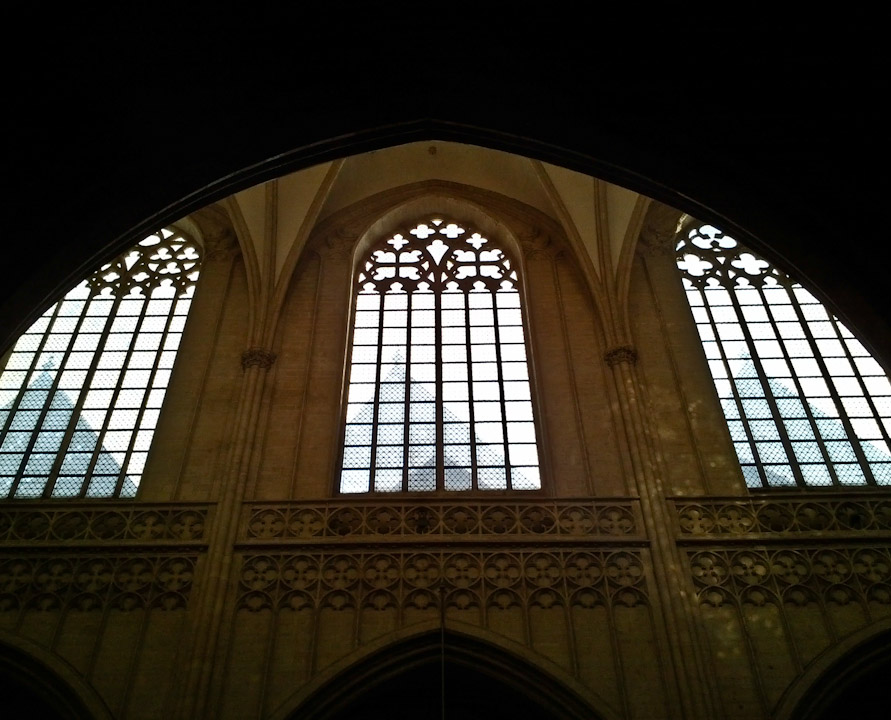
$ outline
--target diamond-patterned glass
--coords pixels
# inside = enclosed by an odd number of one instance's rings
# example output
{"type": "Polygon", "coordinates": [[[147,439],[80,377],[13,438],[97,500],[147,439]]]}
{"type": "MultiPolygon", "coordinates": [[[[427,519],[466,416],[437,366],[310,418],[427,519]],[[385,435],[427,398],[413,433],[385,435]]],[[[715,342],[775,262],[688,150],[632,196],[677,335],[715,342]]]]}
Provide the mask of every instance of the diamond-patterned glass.
{"type": "MultiPolygon", "coordinates": [[[[0,378],[0,389],[10,391],[0,398],[0,440],[15,439],[25,460],[10,472],[11,482],[0,485],[0,497],[135,497],[151,435],[164,394],[200,269],[199,247],[175,231],[166,229],[147,237],[82,282],[46,312],[18,341],[0,378]],[[134,452],[138,437],[142,450],[134,452]]],[[[0,472],[12,465],[13,455],[0,455],[0,472]]]]}
{"type": "Polygon", "coordinates": [[[518,275],[504,252],[488,239],[458,224],[435,218],[393,234],[372,251],[358,274],[340,485],[341,492],[452,491],[479,489],[539,489],[540,478],[518,275]],[[505,439],[515,444],[517,457],[509,461],[519,469],[509,470],[505,439]],[[355,474],[358,466],[374,462],[374,478],[355,474]]]}
{"type": "Polygon", "coordinates": [[[711,225],[695,227],[677,245],[677,265],[682,274],[684,286],[747,485],[752,488],[771,487],[888,484],[887,470],[891,465],[889,430],[891,426],[891,383],[860,342],[814,296],[789,277],[711,225]]]}

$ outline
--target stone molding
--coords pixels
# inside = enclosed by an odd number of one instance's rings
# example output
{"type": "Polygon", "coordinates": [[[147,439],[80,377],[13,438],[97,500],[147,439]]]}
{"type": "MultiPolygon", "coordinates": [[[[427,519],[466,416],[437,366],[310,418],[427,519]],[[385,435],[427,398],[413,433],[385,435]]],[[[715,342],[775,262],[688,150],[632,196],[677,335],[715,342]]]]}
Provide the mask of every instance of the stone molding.
{"type": "Polygon", "coordinates": [[[326,541],[336,538],[364,539],[379,541],[385,537],[425,538],[451,536],[477,540],[488,537],[522,540],[532,536],[549,536],[562,539],[595,537],[620,539],[624,542],[642,532],[635,500],[592,501],[588,500],[531,500],[527,501],[458,503],[454,501],[361,503],[345,501],[329,503],[257,504],[251,506],[239,536],[246,542],[275,540],[326,541]]]}
{"type": "Polygon", "coordinates": [[[97,504],[87,508],[31,507],[0,507],[0,542],[7,546],[19,544],[81,544],[114,542],[127,544],[164,543],[200,543],[204,541],[207,527],[207,506],[183,506],[127,507],[101,506],[97,504]]]}
{"type": "Polygon", "coordinates": [[[126,556],[100,555],[17,555],[13,556],[0,555],[0,612],[33,609],[47,611],[72,609],[87,611],[111,608],[121,610],[149,609],[170,610],[185,609],[191,589],[197,557],[186,555],[130,555],[126,556]]]}
{"type": "Polygon", "coordinates": [[[439,549],[428,552],[318,552],[246,555],[239,576],[237,610],[256,611],[267,609],[300,611],[325,609],[418,610],[439,609],[441,600],[447,610],[531,608],[616,606],[633,607],[648,604],[644,566],[640,551],[632,549],[612,551],[566,550],[493,552],[476,550],[450,552],[439,549]]]}
{"type": "Polygon", "coordinates": [[[867,608],[873,603],[886,606],[891,605],[891,545],[877,547],[839,546],[812,548],[780,548],[710,549],[688,553],[692,579],[700,604],[716,607],[726,604],[774,605],[780,607],[787,605],[803,606],[813,603],[843,605],[858,603],[867,608]]]}
{"type": "Polygon", "coordinates": [[[682,540],[720,536],[757,534],[774,536],[787,534],[816,533],[820,535],[844,533],[885,532],[891,536],[891,498],[885,497],[799,498],[792,499],[720,499],[674,499],[678,525],[677,530],[682,540]]]}

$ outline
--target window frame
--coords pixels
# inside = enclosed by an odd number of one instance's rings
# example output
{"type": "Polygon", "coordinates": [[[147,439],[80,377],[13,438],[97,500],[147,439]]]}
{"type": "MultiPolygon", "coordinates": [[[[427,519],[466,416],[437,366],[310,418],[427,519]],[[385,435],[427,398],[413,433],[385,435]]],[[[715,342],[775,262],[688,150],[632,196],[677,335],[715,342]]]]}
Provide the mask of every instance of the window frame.
{"type": "Polygon", "coordinates": [[[148,235],[72,287],[25,330],[2,359],[0,374],[10,380],[21,374],[19,385],[4,390],[12,398],[0,417],[0,460],[19,461],[0,502],[131,501],[138,498],[196,292],[205,254],[202,245],[177,226],[168,226],[148,235]],[[46,392],[32,427],[16,431],[14,424],[27,396],[46,392]],[[57,321],[65,315],[66,304],[81,305],[70,330],[57,329],[57,321]],[[28,468],[37,454],[50,464],[29,478],[28,468]],[[96,474],[97,467],[117,463],[116,472],[96,474]],[[58,444],[34,450],[51,435],[58,444]],[[19,493],[29,479],[35,486],[35,492],[19,493]],[[16,355],[21,355],[22,368],[9,368],[16,355]],[[49,414],[60,409],[68,415],[55,421],[49,414]],[[35,385],[46,375],[47,388],[35,385]],[[18,449],[14,443],[24,438],[24,445],[18,449]],[[26,348],[29,336],[34,348],[26,348]]]}
{"type": "MultiPolygon", "coordinates": [[[[508,459],[502,465],[482,467],[505,467],[505,488],[480,488],[477,472],[479,468],[475,451],[480,442],[476,432],[470,432],[472,458],[470,462],[471,488],[447,488],[444,470],[445,427],[444,406],[450,401],[443,399],[444,368],[441,331],[444,327],[440,299],[447,294],[464,296],[465,310],[468,314],[463,325],[468,370],[476,363],[471,357],[471,326],[469,313],[472,309],[467,299],[471,292],[464,289],[457,293],[444,290],[420,292],[438,297],[434,308],[435,358],[434,367],[436,440],[433,446],[437,457],[435,487],[431,489],[409,488],[410,464],[401,465],[402,481],[398,489],[380,489],[375,487],[375,465],[370,457],[368,471],[368,489],[363,491],[343,490],[344,462],[352,370],[359,306],[361,276],[369,259],[377,251],[385,249],[388,241],[396,236],[410,237],[412,231],[436,220],[442,228],[455,224],[465,230],[462,239],[475,234],[479,236],[478,223],[457,221],[448,213],[427,212],[413,222],[401,222],[388,232],[376,233],[377,237],[371,244],[363,243],[361,251],[354,260],[350,277],[350,302],[346,337],[338,450],[335,469],[334,492],[337,497],[364,498],[415,498],[488,497],[520,494],[528,497],[543,494],[547,483],[544,450],[544,437],[534,365],[525,275],[513,250],[499,238],[492,240],[490,247],[501,252],[515,276],[511,281],[521,321],[516,325],[522,332],[522,346],[531,419],[527,421],[532,427],[532,441],[527,443],[534,448],[537,465],[516,467],[534,467],[538,475],[536,487],[524,488],[512,487],[508,459]]],[[[500,402],[503,412],[505,403],[501,345],[500,338],[496,335],[495,346],[500,402]]],[[[407,413],[401,423],[406,431],[403,444],[404,460],[408,458],[410,418],[407,413]]],[[[386,289],[379,291],[381,323],[378,328],[383,336],[386,289]]],[[[375,406],[375,417],[379,403],[379,379],[374,382],[374,397],[366,402],[375,406]]],[[[398,403],[408,411],[412,384],[406,377],[406,398],[398,403]]],[[[505,433],[502,448],[509,446],[507,430],[508,417],[502,412],[501,423],[505,433]]],[[[496,291],[487,291],[492,300],[493,317],[498,313],[496,291]]],[[[382,336],[377,342],[379,364],[384,365],[381,348],[386,347],[382,336]]],[[[376,446],[377,419],[372,427],[371,446],[376,446]]],[[[471,414],[466,423],[473,429],[475,415],[471,414]]],[[[467,384],[472,389],[473,375],[470,369],[467,384]]],[[[473,405],[473,390],[469,389],[468,404],[473,405]]],[[[496,318],[493,325],[498,333],[502,326],[496,318]]],[[[412,347],[407,336],[405,347],[412,347]]],[[[417,291],[409,290],[406,295],[411,296],[417,291]]],[[[403,367],[412,364],[403,361],[403,367]]]]}
{"type": "Polygon", "coordinates": [[[891,420],[879,411],[875,398],[891,399],[891,390],[883,394],[870,391],[869,378],[889,379],[881,367],[842,322],[801,283],[735,239],[706,223],[690,222],[677,235],[674,260],[730,438],[749,492],[816,491],[846,491],[891,489],[891,420]],[[853,416],[848,407],[862,396],[871,412],[869,416],[853,416]],[[843,391],[844,378],[850,378],[861,392],[843,391]],[[866,427],[868,419],[877,429],[872,436],[854,427],[866,427]],[[829,371],[829,365],[847,366],[851,373],[829,371]],[[731,358],[728,352],[737,345],[746,351],[731,358]],[[713,302],[711,297],[724,293],[728,302],[713,302]],[[755,411],[754,400],[763,400],[763,411],[755,411]],[[888,457],[869,459],[872,452],[883,453],[888,457]],[[837,343],[839,350],[832,350],[824,339],[837,343]],[[872,363],[880,373],[862,369],[872,363]],[[833,336],[818,336],[824,330],[833,336]],[[885,443],[884,451],[874,443],[885,443]],[[770,455],[780,460],[765,460],[770,455]]]}

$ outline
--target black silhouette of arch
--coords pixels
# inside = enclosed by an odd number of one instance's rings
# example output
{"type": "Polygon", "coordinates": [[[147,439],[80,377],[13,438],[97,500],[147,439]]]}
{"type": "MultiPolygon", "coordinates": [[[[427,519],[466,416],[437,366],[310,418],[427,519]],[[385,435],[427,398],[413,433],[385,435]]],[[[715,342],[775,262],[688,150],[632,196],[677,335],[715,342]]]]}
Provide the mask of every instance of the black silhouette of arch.
{"type": "Polygon", "coordinates": [[[60,662],[53,668],[22,648],[0,641],[0,695],[5,709],[13,709],[23,717],[40,718],[52,718],[56,720],[110,720],[111,714],[97,695],[84,686],[76,688],[77,681],[73,670],[60,662]],[[62,673],[70,675],[67,679],[62,673]]]}
{"type": "Polygon", "coordinates": [[[887,629],[861,642],[836,659],[810,686],[796,705],[788,720],[831,720],[847,717],[863,720],[877,720],[888,717],[888,679],[891,675],[891,629],[887,629]]]}
{"type": "Polygon", "coordinates": [[[527,661],[481,640],[448,631],[442,636],[435,630],[383,648],[369,655],[339,674],[309,697],[287,716],[288,720],[367,720],[374,718],[411,716],[415,720],[458,718],[462,720],[512,720],[523,717],[545,720],[607,719],[570,688],[527,661]]]}

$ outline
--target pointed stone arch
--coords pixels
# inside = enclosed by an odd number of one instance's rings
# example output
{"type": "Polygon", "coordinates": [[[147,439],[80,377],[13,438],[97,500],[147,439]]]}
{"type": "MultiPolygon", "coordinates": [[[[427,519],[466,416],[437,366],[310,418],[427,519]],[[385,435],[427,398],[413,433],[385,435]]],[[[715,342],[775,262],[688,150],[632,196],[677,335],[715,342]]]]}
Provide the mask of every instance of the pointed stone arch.
{"type": "Polygon", "coordinates": [[[887,618],[850,635],[818,656],[786,690],[773,715],[777,720],[831,720],[838,717],[851,717],[866,720],[885,716],[887,712],[887,680],[891,671],[891,620],[887,618]]]}
{"type": "Polygon", "coordinates": [[[455,628],[456,623],[450,622],[451,628],[443,632],[434,624],[389,636],[353,654],[318,676],[315,681],[293,695],[269,717],[273,720],[330,720],[376,718],[410,713],[417,718],[450,718],[498,720],[502,718],[535,717],[545,720],[618,720],[618,715],[601,700],[561,669],[527,649],[478,628],[455,628]],[[444,713],[442,696],[443,678],[445,690],[444,713]]]}
{"type": "Polygon", "coordinates": [[[112,713],[93,687],[89,685],[75,669],[59,657],[20,637],[0,632],[0,694],[4,707],[26,709],[30,717],[52,717],[61,720],[112,720],[112,713]]]}

